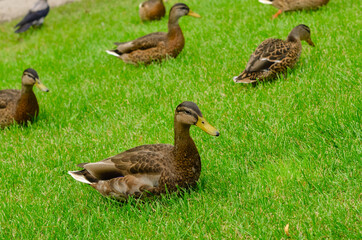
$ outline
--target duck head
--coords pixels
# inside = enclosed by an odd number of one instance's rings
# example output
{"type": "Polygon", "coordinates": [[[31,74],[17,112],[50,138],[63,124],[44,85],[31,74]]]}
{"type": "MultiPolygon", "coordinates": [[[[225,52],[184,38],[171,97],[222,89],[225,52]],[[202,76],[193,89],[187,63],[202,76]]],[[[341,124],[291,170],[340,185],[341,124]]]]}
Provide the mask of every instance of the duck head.
{"type": "Polygon", "coordinates": [[[26,87],[32,87],[33,85],[37,86],[40,90],[45,92],[49,92],[49,90],[45,85],[40,82],[39,77],[37,73],[34,69],[30,68],[28,68],[23,72],[22,79],[22,85],[26,87]]]}
{"type": "Polygon", "coordinates": [[[311,39],[310,32],[310,28],[302,23],[294,28],[293,29],[288,36],[288,39],[298,39],[306,41],[308,44],[314,47],[315,46],[311,39]]]}
{"type": "Polygon", "coordinates": [[[206,121],[197,105],[194,102],[186,101],[177,106],[175,113],[175,121],[181,123],[185,125],[195,125],[197,126],[207,133],[214,136],[219,136],[219,131],[216,129],[206,121]]]}
{"type": "Polygon", "coordinates": [[[177,3],[171,8],[169,16],[169,23],[177,23],[179,18],[183,17],[181,16],[186,16],[186,15],[195,17],[199,18],[202,17],[198,14],[190,10],[190,9],[186,4],[182,3],[177,3]]]}

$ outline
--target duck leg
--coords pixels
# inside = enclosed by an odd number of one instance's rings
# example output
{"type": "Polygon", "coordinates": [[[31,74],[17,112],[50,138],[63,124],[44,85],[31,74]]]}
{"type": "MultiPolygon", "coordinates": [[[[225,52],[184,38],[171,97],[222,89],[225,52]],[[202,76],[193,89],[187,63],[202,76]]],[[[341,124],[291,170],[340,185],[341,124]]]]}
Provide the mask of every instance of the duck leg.
{"type": "Polygon", "coordinates": [[[283,12],[280,8],[277,13],[272,16],[272,19],[274,19],[278,17],[278,16],[283,12]]]}

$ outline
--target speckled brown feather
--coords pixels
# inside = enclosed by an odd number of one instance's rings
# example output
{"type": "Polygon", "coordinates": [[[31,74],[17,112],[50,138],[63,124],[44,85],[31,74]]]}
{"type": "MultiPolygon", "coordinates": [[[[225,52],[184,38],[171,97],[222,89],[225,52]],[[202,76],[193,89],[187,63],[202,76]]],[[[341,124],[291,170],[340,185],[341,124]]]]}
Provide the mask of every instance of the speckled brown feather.
{"type": "Polygon", "coordinates": [[[139,9],[139,14],[142,21],[146,21],[159,20],[163,17],[165,16],[166,10],[164,5],[163,0],[149,0],[140,4],[139,9]]]}
{"type": "Polygon", "coordinates": [[[239,76],[233,78],[236,83],[251,83],[259,81],[263,81],[276,78],[278,74],[282,74],[286,72],[288,68],[293,68],[298,60],[302,50],[301,40],[297,37],[294,37],[293,30],[286,40],[276,39],[268,39],[264,41],[259,45],[255,51],[250,57],[245,69],[239,76]]]}
{"type": "Polygon", "coordinates": [[[184,47],[185,41],[182,31],[178,23],[178,19],[184,15],[180,16],[180,11],[184,11],[186,8],[188,12],[189,11],[188,7],[184,4],[175,4],[173,8],[171,8],[170,13],[168,27],[168,33],[160,32],[152,33],[132,41],[120,43],[116,43],[117,47],[115,50],[108,50],[107,52],[120,58],[126,63],[137,65],[140,63],[149,64],[154,61],[158,62],[168,57],[175,58],[177,57],[184,47]],[[184,5],[185,7],[181,9],[184,5]]]}

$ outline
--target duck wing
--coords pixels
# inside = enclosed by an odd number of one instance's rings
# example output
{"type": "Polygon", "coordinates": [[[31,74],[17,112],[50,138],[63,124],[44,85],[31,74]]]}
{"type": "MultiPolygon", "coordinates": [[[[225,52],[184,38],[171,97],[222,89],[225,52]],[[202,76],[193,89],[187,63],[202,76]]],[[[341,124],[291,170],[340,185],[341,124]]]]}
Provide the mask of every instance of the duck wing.
{"type": "Polygon", "coordinates": [[[257,72],[266,71],[274,64],[282,61],[286,57],[288,52],[290,48],[284,40],[278,39],[267,39],[260,44],[252,55],[251,55],[249,60],[245,69],[246,72],[257,72]]]}
{"type": "Polygon", "coordinates": [[[156,47],[160,42],[165,42],[167,38],[167,33],[161,32],[155,32],[157,33],[152,33],[139,38],[132,41],[120,43],[114,43],[117,45],[117,49],[114,51],[119,54],[128,53],[129,53],[136,50],[143,50],[156,47]]]}
{"type": "Polygon", "coordinates": [[[20,91],[18,90],[11,89],[7,89],[5,90],[1,90],[0,93],[0,109],[2,109],[7,108],[10,103],[12,102],[16,103],[20,95],[20,91]]]}
{"type": "Polygon", "coordinates": [[[97,180],[108,180],[114,178],[120,177],[124,177],[128,175],[145,174],[157,175],[161,173],[164,169],[169,167],[170,158],[173,147],[172,145],[164,144],[156,144],[152,145],[143,145],[126,151],[112,157],[106,159],[99,162],[91,163],[86,163],[78,165],[78,166],[82,167],[97,180]]]}

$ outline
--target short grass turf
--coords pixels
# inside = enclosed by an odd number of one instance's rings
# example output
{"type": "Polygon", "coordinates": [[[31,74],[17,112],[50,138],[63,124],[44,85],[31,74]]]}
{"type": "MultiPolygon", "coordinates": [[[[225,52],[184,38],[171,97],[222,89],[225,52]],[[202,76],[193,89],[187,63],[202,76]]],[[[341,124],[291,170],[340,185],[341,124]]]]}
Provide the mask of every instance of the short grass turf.
{"type": "MultiPolygon", "coordinates": [[[[0,239],[233,239],[237,238],[258,239],[321,239],[361,239],[361,35],[361,1],[352,1],[346,4],[341,0],[334,0],[320,10],[285,13],[272,22],[271,17],[277,10],[254,0],[185,1],[191,9],[200,14],[202,18],[183,17],[180,21],[186,40],[185,48],[177,58],[163,63],[137,67],[125,64],[104,51],[113,47],[112,42],[131,40],[151,32],[167,30],[167,19],[151,23],[140,24],[137,7],[140,1],[98,0],[84,0],[52,9],[42,29],[33,29],[21,35],[13,34],[13,27],[19,19],[0,24],[0,77],[1,89],[20,89],[22,71],[29,67],[36,69],[42,81],[51,91],[46,93],[35,90],[40,106],[40,115],[35,123],[27,127],[14,126],[0,131],[0,239]],[[195,101],[208,121],[220,130],[221,135],[217,138],[208,135],[195,127],[190,131],[200,152],[203,165],[198,187],[181,195],[172,194],[144,202],[131,201],[124,204],[103,197],[89,186],[75,181],[66,172],[70,170],[77,170],[76,163],[98,161],[138,145],[156,143],[173,143],[173,116],[175,107],[184,100],[195,101]],[[286,78],[254,87],[234,84],[232,77],[240,73],[257,45],[269,37],[285,39],[292,28],[301,23],[310,26],[315,49],[303,42],[303,53],[295,69],[291,70],[286,78]],[[288,237],[283,228],[289,223],[288,237]]],[[[168,10],[175,1],[170,1],[166,4],[168,10]]]]}

